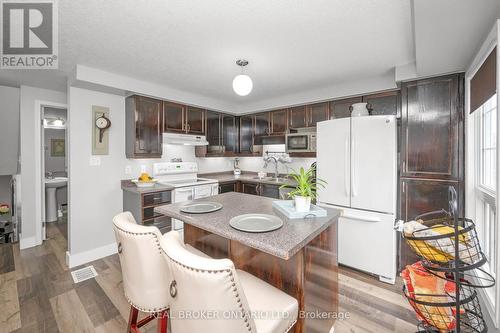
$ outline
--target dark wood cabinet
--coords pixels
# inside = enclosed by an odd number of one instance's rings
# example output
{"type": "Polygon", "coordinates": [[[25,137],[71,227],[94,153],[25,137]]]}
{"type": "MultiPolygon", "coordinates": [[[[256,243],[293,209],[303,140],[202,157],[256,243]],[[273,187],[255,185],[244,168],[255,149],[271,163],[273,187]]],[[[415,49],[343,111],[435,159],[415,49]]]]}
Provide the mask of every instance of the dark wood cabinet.
{"type": "Polygon", "coordinates": [[[218,156],[223,153],[221,141],[221,114],[217,112],[211,111],[206,111],[206,137],[209,144],[205,147],[197,147],[197,151],[205,148],[205,156],[213,155],[218,156]]]}
{"type": "Polygon", "coordinates": [[[459,146],[463,144],[463,134],[460,123],[463,118],[462,102],[463,98],[460,89],[459,75],[452,75],[443,77],[416,81],[403,84],[402,89],[402,117],[401,176],[406,177],[418,177],[459,180],[459,146]]]}
{"type": "Polygon", "coordinates": [[[271,111],[270,114],[271,130],[271,134],[274,135],[285,135],[288,129],[288,111],[289,110],[285,109],[283,110],[271,111]]]}
{"type": "Polygon", "coordinates": [[[163,132],[169,132],[184,133],[200,135],[205,134],[205,110],[200,108],[188,106],[170,102],[163,102],[163,132]]]}
{"type": "MultiPolygon", "coordinates": [[[[401,93],[401,110],[400,205],[399,214],[401,220],[408,221],[423,213],[443,209],[449,211],[449,197],[448,192],[451,187],[455,189],[458,195],[458,212],[461,217],[464,213],[464,182],[463,173],[464,167],[463,146],[464,142],[463,109],[464,100],[463,89],[463,74],[455,74],[446,76],[403,83],[401,93]]],[[[407,246],[405,241],[401,240],[399,269],[418,260],[412,250],[407,246]]]]}
{"type": "Polygon", "coordinates": [[[250,116],[240,116],[239,119],[239,154],[253,154],[253,146],[254,124],[254,117],[250,116]]]}
{"type": "Polygon", "coordinates": [[[163,132],[178,132],[180,133],[185,132],[185,106],[183,105],[170,102],[163,102],[163,132]]]}
{"type": "Polygon", "coordinates": [[[219,185],[219,194],[230,192],[236,192],[237,190],[237,182],[234,182],[230,183],[224,183],[219,185]]]}
{"type": "Polygon", "coordinates": [[[307,127],[308,125],[308,118],[307,116],[308,110],[306,106],[300,106],[296,107],[293,107],[289,109],[289,127],[292,128],[300,128],[307,127]]]}
{"type": "Polygon", "coordinates": [[[126,99],[126,158],[159,158],[162,154],[162,122],[163,118],[162,105],[162,101],[141,96],[131,96],[126,99]]]}
{"type": "Polygon", "coordinates": [[[225,156],[234,156],[238,151],[238,138],[237,140],[238,132],[236,122],[236,118],[235,116],[223,114],[222,117],[222,143],[225,156]]]}
{"type": "Polygon", "coordinates": [[[259,195],[259,184],[257,183],[248,183],[242,182],[241,185],[241,192],[243,193],[255,195],[259,195]]]}
{"type": "Polygon", "coordinates": [[[307,110],[307,126],[310,127],[316,127],[317,123],[323,121],[330,119],[330,109],[328,101],[323,103],[319,103],[306,106],[307,110]]]}
{"type": "Polygon", "coordinates": [[[350,108],[352,104],[362,102],[362,97],[352,97],[354,98],[350,98],[344,99],[331,101],[330,103],[331,115],[331,119],[333,119],[349,117],[351,113],[350,108]]]}
{"type": "Polygon", "coordinates": [[[267,112],[266,113],[262,113],[256,114],[254,116],[255,125],[254,132],[255,137],[259,137],[266,136],[270,134],[270,114],[271,113],[267,112]]]}
{"type": "MultiPolygon", "coordinates": [[[[459,214],[463,217],[463,191],[461,183],[456,181],[444,181],[436,180],[436,181],[417,179],[401,179],[400,183],[401,205],[400,220],[409,221],[421,214],[442,209],[450,212],[448,191],[452,186],[459,195],[458,200],[459,214]]],[[[400,269],[407,265],[419,260],[412,250],[403,239],[401,239],[400,256],[400,269]]]]}
{"type": "Polygon", "coordinates": [[[204,122],[205,116],[205,110],[200,108],[188,106],[186,109],[185,123],[185,127],[186,133],[191,134],[196,134],[201,135],[205,134],[205,126],[204,122]]]}
{"type": "Polygon", "coordinates": [[[369,103],[371,107],[370,115],[398,115],[399,106],[399,90],[397,91],[393,91],[385,92],[364,96],[362,97],[363,102],[369,103]]]}
{"type": "Polygon", "coordinates": [[[259,187],[259,195],[265,197],[279,199],[280,197],[279,190],[280,186],[278,185],[264,184],[260,184],[259,187]]]}

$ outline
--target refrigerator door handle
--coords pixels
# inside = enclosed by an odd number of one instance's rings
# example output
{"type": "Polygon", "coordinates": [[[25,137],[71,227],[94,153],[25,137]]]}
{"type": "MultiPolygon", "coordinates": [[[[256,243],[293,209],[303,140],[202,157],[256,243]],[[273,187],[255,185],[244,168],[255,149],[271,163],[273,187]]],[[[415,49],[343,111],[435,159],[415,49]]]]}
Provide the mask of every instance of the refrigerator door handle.
{"type": "Polygon", "coordinates": [[[349,196],[349,182],[348,177],[349,161],[349,134],[347,134],[345,140],[345,168],[344,175],[345,195],[348,196],[349,196]]]}
{"type": "Polygon", "coordinates": [[[352,146],[351,159],[351,166],[352,170],[351,177],[352,189],[351,189],[353,197],[357,196],[356,176],[356,142],[355,137],[352,137],[352,143],[351,141],[352,146]]]}
{"type": "Polygon", "coordinates": [[[380,218],[363,216],[359,216],[347,214],[340,216],[344,218],[350,219],[367,222],[381,222],[382,220],[380,218]]]}

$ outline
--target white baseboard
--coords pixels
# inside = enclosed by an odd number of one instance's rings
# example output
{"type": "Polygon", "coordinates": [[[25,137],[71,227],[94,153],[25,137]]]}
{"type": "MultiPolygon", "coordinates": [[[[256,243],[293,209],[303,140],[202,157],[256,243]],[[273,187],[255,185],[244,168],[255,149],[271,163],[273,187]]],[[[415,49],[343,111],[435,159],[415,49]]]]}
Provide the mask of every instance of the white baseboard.
{"type": "Polygon", "coordinates": [[[89,262],[100,259],[107,256],[117,253],[117,243],[113,243],[104,246],[80,253],[72,254],[67,251],[66,254],[66,263],[70,269],[71,268],[88,263],[89,262]]]}
{"type": "Polygon", "coordinates": [[[40,245],[41,244],[37,243],[37,240],[35,236],[29,237],[22,237],[22,233],[21,235],[20,233],[19,244],[21,250],[28,248],[34,247],[38,245],[40,245]]]}

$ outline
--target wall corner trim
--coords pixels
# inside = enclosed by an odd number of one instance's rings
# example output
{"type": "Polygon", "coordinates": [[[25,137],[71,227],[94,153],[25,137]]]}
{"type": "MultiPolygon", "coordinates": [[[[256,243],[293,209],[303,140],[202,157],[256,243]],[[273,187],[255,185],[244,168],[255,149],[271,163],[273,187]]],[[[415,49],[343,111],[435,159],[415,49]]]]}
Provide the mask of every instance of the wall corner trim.
{"type": "Polygon", "coordinates": [[[92,261],[100,259],[113,254],[117,253],[117,244],[115,243],[110,244],[79,253],[73,254],[67,251],[66,254],[66,263],[70,269],[71,268],[88,263],[92,261]]]}

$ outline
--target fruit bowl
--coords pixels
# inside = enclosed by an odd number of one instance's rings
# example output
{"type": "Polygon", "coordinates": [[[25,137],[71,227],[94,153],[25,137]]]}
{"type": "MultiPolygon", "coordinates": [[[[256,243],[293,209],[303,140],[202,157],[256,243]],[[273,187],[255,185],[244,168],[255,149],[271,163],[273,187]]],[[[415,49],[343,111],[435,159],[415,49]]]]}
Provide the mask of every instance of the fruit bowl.
{"type": "Polygon", "coordinates": [[[131,181],[139,188],[143,188],[154,187],[155,185],[158,181],[157,179],[152,179],[145,181],[134,179],[131,181]]]}

